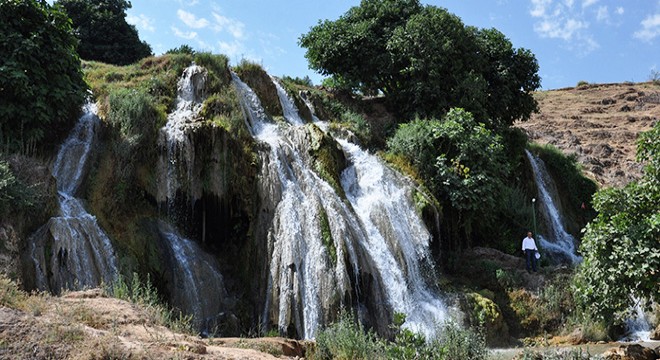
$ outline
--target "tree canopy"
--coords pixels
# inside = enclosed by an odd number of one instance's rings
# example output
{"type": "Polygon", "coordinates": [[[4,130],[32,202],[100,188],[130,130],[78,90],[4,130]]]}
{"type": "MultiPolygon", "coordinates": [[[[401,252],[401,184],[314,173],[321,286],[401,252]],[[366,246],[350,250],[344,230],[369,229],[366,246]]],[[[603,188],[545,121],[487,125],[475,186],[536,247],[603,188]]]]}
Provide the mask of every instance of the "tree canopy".
{"type": "Polygon", "coordinates": [[[140,40],[136,28],[126,22],[126,10],[131,8],[131,1],[121,0],[60,0],[55,3],[62,6],[73,21],[73,25],[80,41],[78,51],[82,59],[90,60],[119,65],[125,65],[133,63],[145,57],[152,55],[151,47],[145,42],[140,40]]]}
{"type": "Polygon", "coordinates": [[[579,300],[601,319],[610,321],[618,319],[630,309],[635,297],[660,303],[660,124],[656,124],[652,130],[642,135],[638,143],[638,160],[646,163],[644,176],[639,181],[633,182],[621,189],[615,188],[601,190],[594,197],[593,206],[599,213],[596,219],[587,226],[580,250],[584,257],[576,278],[576,288],[579,300]]]}
{"type": "Polygon", "coordinates": [[[531,93],[540,87],[537,61],[532,53],[525,49],[514,49],[510,41],[500,32],[494,29],[481,29],[465,26],[460,19],[443,8],[421,5],[418,0],[363,0],[360,5],[350,9],[337,20],[320,22],[299,38],[300,45],[305,48],[310,67],[324,75],[330,75],[346,86],[366,92],[380,91],[405,113],[438,118],[453,107],[462,107],[493,127],[510,125],[517,119],[526,120],[538,106],[531,93]]]}
{"type": "Polygon", "coordinates": [[[0,98],[0,142],[4,151],[32,152],[45,145],[59,142],[59,137],[66,133],[79,113],[86,94],[87,87],[83,79],[80,61],[75,49],[77,42],[72,30],[70,20],[58,6],[50,6],[45,0],[0,0],[0,54],[0,98]]]}

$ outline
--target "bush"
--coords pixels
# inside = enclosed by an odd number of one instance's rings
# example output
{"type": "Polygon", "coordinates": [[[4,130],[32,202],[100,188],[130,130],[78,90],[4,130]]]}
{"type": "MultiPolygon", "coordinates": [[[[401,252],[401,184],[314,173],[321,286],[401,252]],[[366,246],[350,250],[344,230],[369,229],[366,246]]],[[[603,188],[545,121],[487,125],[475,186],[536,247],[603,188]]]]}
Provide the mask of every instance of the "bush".
{"type": "Polygon", "coordinates": [[[342,311],[337,322],[333,323],[327,328],[319,333],[316,338],[316,348],[311,358],[314,360],[319,360],[342,359],[346,360],[353,359],[384,359],[385,354],[383,344],[379,341],[374,333],[370,331],[365,331],[361,324],[357,323],[353,316],[346,311],[342,311]]]}
{"type": "Polygon", "coordinates": [[[426,359],[449,360],[479,360],[487,358],[488,352],[483,334],[469,329],[464,329],[451,322],[444,324],[438,332],[440,336],[436,339],[427,339],[422,335],[402,327],[405,322],[405,315],[400,313],[394,314],[394,324],[390,325],[395,334],[394,341],[379,340],[373,332],[364,330],[360,324],[356,322],[352,316],[346,312],[341,312],[339,320],[318,334],[316,340],[316,349],[310,359],[426,359]]]}

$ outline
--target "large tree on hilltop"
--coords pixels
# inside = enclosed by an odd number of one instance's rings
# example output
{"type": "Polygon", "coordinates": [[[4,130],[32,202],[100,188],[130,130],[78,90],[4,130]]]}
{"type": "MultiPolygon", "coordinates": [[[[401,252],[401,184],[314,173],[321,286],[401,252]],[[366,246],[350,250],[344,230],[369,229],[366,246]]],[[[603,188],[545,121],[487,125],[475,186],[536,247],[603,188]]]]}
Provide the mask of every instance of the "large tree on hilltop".
{"type": "Polygon", "coordinates": [[[443,8],[421,5],[417,0],[363,0],[359,6],[352,8],[337,20],[321,22],[300,38],[300,45],[305,48],[310,67],[324,75],[332,75],[349,86],[364,90],[379,90],[403,112],[425,116],[441,116],[453,107],[463,107],[494,128],[511,125],[517,119],[526,120],[538,107],[531,93],[540,87],[537,61],[529,50],[515,49],[507,38],[496,29],[482,30],[465,26],[460,19],[443,8]]]}
{"type": "Polygon", "coordinates": [[[31,153],[46,146],[58,143],[60,137],[67,133],[79,113],[86,94],[87,87],[83,79],[80,61],[75,49],[77,42],[72,30],[70,20],[58,6],[52,7],[44,0],[1,0],[0,5],[0,76],[0,151],[31,153]]]}
{"type": "Polygon", "coordinates": [[[98,61],[119,65],[125,65],[133,63],[145,57],[152,55],[151,47],[145,42],[140,40],[136,28],[126,22],[126,10],[131,9],[131,2],[124,0],[60,0],[55,3],[62,6],[71,18],[80,41],[78,51],[82,59],[98,61]]]}
{"type": "Polygon", "coordinates": [[[404,25],[411,16],[420,12],[422,8],[418,0],[363,0],[360,6],[353,7],[336,21],[325,20],[312,28],[310,32],[301,36],[299,44],[307,49],[306,57],[309,61],[310,67],[324,75],[333,75],[350,86],[368,91],[379,90],[386,94],[398,90],[398,83],[404,80],[401,73],[392,66],[392,58],[387,50],[387,44],[394,30],[404,25]]]}

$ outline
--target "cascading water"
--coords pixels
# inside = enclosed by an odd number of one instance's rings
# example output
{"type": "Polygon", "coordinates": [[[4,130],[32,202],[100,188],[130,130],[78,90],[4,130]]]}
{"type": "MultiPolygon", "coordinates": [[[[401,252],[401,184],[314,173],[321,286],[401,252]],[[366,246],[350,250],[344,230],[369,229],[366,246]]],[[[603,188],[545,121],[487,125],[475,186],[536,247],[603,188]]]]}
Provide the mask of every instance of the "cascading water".
{"type": "MultiPolygon", "coordinates": [[[[164,250],[171,267],[167,272],[171,304],[193,317],[193,324],[203,332],[211,331],[217,323],[218,318],[227,305],[228,297],[217,261],[211,256],[203,251],[195,242],[180,235],[178,231],[162,221],[158,226],[164,250]]],[[[194,148],[186,132],[199,115],[203,101],[203,93],[207,75],[207,70],[194,64],[185,69],[177,88],[176,108],[168,117],[168,121],[161,131],[161,140],[166,149],[165,165],[161,165],[161,173],[165,175],[166,193],[159,196],[167,202],[167,215],[175,221],[181,222],[185,220],[180,218],[180,214],[186,212],[177,210],[177,198],[181,192],[192,202],[195,197],[191,192],[193,187],[193,169],[195,158],[194,148]]]]}
{"type": "MultiPolygon", "coordinates": [[[[352,164],[342,174],[341,189],[334,188],[315,172],[308,152],[315,136],[326,136],[311,124],[301,126],[303,120],[285,109],[287,124],[275,124],[268,118],[257,95],[233,73],[234,83],[240,96],[251,132],[257,140],[269,145],[269,152],[262,154],[261,198],[274,210],[267,234],[270,260],[267,296],[263,318],[277,323],[280,331],[285,332],[291,324],[302,338],[313,338],[319,326],[327,324],[332,317],[331,311],[339,306],[358,306],[363,319],[381,331],[386,331],[394,311],[407,314],[406,326],[432,335],[437,324],[446,318],[445,306],[427,287],[422,276],[423,269],[432,270],[428,248],[430,237],[410,200],[411,190],[400,176],[382,165],[376,158],[347,142],[342,143],[352,164]]],[[[296,109],[282,90],[279,97],[284,108],[296,109]]]]}
{"type": "Polygon", "coordinates": [[[180,217],[176,209],[177,192],[184,188],[191,189],[193,181],[192,168],[194,161],[194,151],[191,143],[186,133],[186,128],[196,120],[203,103],[203,91],[207,78],[207,70],[194,64],[185,69],[177,85],[176,109],[168,117],[167,123],[161,130],[161,141],[167,148],[165,161],[166,175],[166,187],[159,187],[167,192],[158,197],[167,199],[167,208],[168,216],[175,218],[180,217]]]}
{"type": "Polygon", "coordinates": [[[75,197],[86,172],[89,158],[96,139],[96,132],[100,122],[96,114],[96,105],[88,104],[77,124],[59,150],[52,172],[57,183],[60,211],[59,216],[51,219],[31,237],[31,256],[35,265],[36,288],[58,292],[62,289],[79,289],[96,286],[102,283],[111,284],[117,275],[117,266],[113,248],[109,239],[99,226],[95,218],[85,210],[81,200],[75,197]]]}
{"type": "Polygon", "coordinates": [[[623,341],[650,341],[652,326],[648,316],[644,311],[642,307],[642,301],[638,298],[633,296],[632,298],[634,305],[631,310],[633,316],[625,322],[626,335],[620,340],[623,341]]]}
{"type": "Polygon", "coordinates": [[[565,230],[561,216],[553,196],[557,194],[556,186],[552,178],[549,174],[544,163],[540,158],[536,157],[527,150],[525,150],[528,159],[533,169],[541,206],[543,207],[543,211],[547,216],[547,223],[548,237],[543,236],[536,234],[544,251],[550,253],[556,259],[563,261],[567,261],[574,264],[581,261],[581,257],[576,255],[576,239],[565,230]]]}

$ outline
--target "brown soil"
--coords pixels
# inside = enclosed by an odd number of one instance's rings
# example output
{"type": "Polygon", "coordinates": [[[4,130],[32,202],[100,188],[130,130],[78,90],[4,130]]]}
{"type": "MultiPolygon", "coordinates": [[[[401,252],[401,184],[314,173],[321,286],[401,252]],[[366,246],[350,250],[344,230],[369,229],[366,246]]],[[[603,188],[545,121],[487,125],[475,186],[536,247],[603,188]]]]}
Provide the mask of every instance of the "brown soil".
{"type": "Polygon", "coordinates": [[[636,140],[640,132],[650,130],[660,117],[660,86],[652,83],[625,83],[619,84],[583,85],[578,87],[540,92],[535,95],[540,107],[540,112],[524,123],[517,123],[516,126],[526,131],[531,141],[541,144],[552,144],[567,154],[575,154],[587,174],[603,186],[620,187],[640,177],[643,166],[635,161],[636,149],[636,140]]]}
{"type": "Polygon", "coordinates": [[[241,339],[204,339],[194,336],[175,332],[156,323],[147,309],[125,301],[106,297],[100,289],[69,293],[59,298],[46,295],[32,295],[23,300],[16,308],[0,307],[0,359],[212,359],[287,359],[303,357],[305,353],[305,342],[279,338],[241,339]]]}

